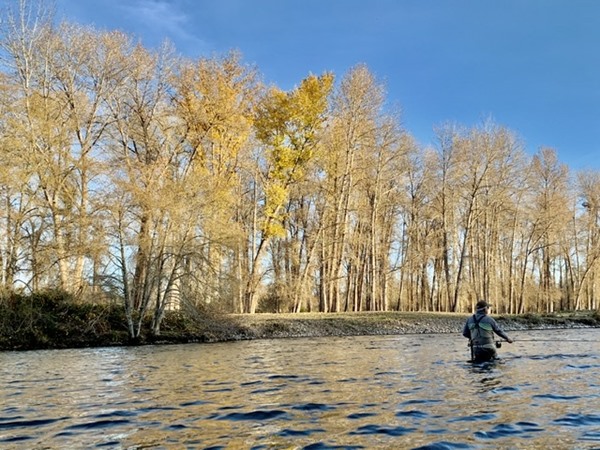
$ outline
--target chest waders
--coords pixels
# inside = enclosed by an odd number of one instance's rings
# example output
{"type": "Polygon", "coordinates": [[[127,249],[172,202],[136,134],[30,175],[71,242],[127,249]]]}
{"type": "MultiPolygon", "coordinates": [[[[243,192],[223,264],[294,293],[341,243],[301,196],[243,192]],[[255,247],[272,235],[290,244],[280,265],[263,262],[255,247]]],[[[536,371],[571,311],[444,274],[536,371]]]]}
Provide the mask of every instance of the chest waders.
{"type": "Polygon", "coordinates": [[[482,315],[478,319],[476,315],[472,315],[473,323],[469,325],[471,337],[469,344],[471,352],[471,361],[474,362],[479,358],[476,357],[487,353],[488,356],[483,359],[493,359],[496,355],[495,347],[499,347],[498,343],[494,344],[493,328],[491,324],[485,322],[481,323],[482,319],[486,316],[482,315]],[[477,347],[480,351],[476,352],[474,347],[477,347]]]}

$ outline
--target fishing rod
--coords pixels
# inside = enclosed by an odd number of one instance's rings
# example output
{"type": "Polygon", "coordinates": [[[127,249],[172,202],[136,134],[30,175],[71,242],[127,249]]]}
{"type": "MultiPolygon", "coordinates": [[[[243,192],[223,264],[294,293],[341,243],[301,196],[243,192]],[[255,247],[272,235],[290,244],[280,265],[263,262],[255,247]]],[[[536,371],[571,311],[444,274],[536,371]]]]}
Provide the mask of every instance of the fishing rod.
{"type": "Polygon", "coordinates": [[[590,342],[590,343],[594,342],[598,342],[598,340],[580,339],[513,339],[513,342],[590,342]]]}

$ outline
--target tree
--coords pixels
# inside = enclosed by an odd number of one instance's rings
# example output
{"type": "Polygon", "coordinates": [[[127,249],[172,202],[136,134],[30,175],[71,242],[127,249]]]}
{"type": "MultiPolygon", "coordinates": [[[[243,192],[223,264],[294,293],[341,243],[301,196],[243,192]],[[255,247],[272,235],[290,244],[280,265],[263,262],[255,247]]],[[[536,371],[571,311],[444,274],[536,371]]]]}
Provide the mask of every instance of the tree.
{"type": "Polygon", "coordinates": [[[438,179],[438,190],[432,202],[432,206],[435,216],[440,228],[439,237],[439,254],[441,260],[439,266],[442,271],[444,286],[441,299],[443,311],[455,311],[458,306],[458,289],[456,282],[459,276],[455,273],[456,261],[460,258],[457,254],[459,246],[458,241],[456,217],[458,199],[460,192],[458,185],[461,174],[460,167],[463,162],[464,154],[460,149],[461,138],[455,127],[446,126],[437,130],[438,144],[436,171],[431,174],[438,179]]]}
{"type": "Polygon", "coordinates": [[[157,335],[164,310],[168,304],[182,258],[182,249],[186,244],[192,231],[189,221],[190,213],[183,205],[194,193],[185,192],[179,176],[180,156],[183,152],[183,124],[174,114],[170,81],[174,63],[169,48],[165,47],[160,53],[150,52],[125,40],[112,56],[123,72],[128,74],[107,102],[112,118],[111,128],[110,157],[112,200],[106,199],[114,213],[113,233],[120,245],[114,258],[121,270],[124,301],[131,338],[140,337],[144,317],[151,306],[155,307],[153,330],[157,335]]]}
{"type": "Polygon", "coordinates": [[[255,118],[255,130],[257,138],[266,148],[264,176],[264,196],[260,229],[254,230],[251,238],[256,244],[250,251],[249,261],[244,290],[244,311],[254,313],[257,306],[256,292],[261,275],[262,259],[271,239],[281,237],[284,233],[283,223],[291,187],[302,180],[307,176],[307,168],[320,144],[321,131],[325,122],[328,103],[328,96],[333,84],[333,75],[325,74],[318,77],[311,75],[304,79],[298,87],[287,93],[273,87],[258,105],[255,118]]]}
{"type": "MultiPolygon", "coordinates": [[[[377,84],[373,76],[365,66],[357,66],[344,76],[339,87],[332,98],[332,115],[324,142],[322,158],[323,197],[316,212],[318,219],[323,225],[323,236],[320,250],[319,272],[318,276],[319,310],[323,312],[340,311],[342,307],[343,279],[343,267],[349,238],[351,215],[363,193],[357,191],[357,172],[361,155],[373,150],[376,137],[376,123],[383,101],[383,87],[377,84]]],[[[346,286],[346,292],[348,296],[354,291],[359,296],[360,285],[346,286]]],[[[347,271],[353,273],[358,270],[352,261],[348,261],[347,271]]],[[[346,298],[344,308],[358,309],[358,305],[350,305],[350,296],[346,298]]],[[[355,276],[350,274],[347,280],[355,276]]],[[[355,296],[353,301],[359,297],[355,296]]]]}
{"type": "Polygon", "coordinates": [[[191,289],[207,303],[224,297],[232,309],[239,305],[241,294],[241,274],[235,272],[245,260],[247,237],[243,234],[255,201],[245,191],[253,180],[247,180],[248,174],[255,173],[251,156],[252,142],[251,137],[255,104],[261,89],[255,69],[242,64],[238,54],[232,53],[223,58],[202,59],[196,62],[185,63],[174,80],[176,114],[183,119],[185,127],[185,164],[182,173],[187,185],[186,190],[194,191],[201,201],[196,212],[198,225],[202,235],[202,245],[195,256],[187,259],[185,276],[189,281],[187,288],[191,289]],[[193,273],[202,273],[202,277],[194,277],[193,273]]]}
{"type": "Polygon", "coordinates": [[[470,161],[478,161],[470,166],[474,176],[470,184],[472,197],[476,197],[473,221],[469,244],[467,266],[469,286],[473,299],[472,307],[477,298],[495,299],[499,311],[507,311],[510,303],[510,292],[506,285],[506,276],[501,267],[506,260],[501,243],[506,241],[505,231],[515,213],[515,206],[512,199],[519,199],[520,190],[518,178],[523,175],[520,171],[524,160],[520,144],[514,135],[507,129],[488,122],[480,129],[473,130],[470,134],[470,140],[473,146],[470,161]],[[475,189],[477,173],[482,173],[477,193],[475,189]]]}
{"type": "Polygon", "coordinates": [[[503,241],[502,227],[507,217],[514,215],[511,200],[515,192],[515,182],[522,157],[522,152],[514,136],[505,129],[487,121],[482,127],[463,131],[452,128],[445,128],[440,135],[441,150],[439,167],[442,183],[435,203],[442,230],[440,245],[448,298],[448,310],[455,311],[470,309],[477,299],[495,297],[500,299],[504,297],[500,264],[503,259],[499,243],[503,241]]]}
{"type": "Polygon", "coordinates": [[[23,211],[23,205],[27,204],[27,218],[21,224],[30,239],[30,277],[35,286],[41,274],[57,270],[57,286],[72,293],[81,292],[85,286],[84,268],[93,252],[91,234],[93,227],[90,187],[98,173],[97,146],[105,132],[108,119],[102,104],[111,88],[108,82],[111,68],[104,58],[112,46],[110,34],[100,35],[91,29],[63,24],[57,28],[53,26],[51,13],[44,9],[42,3],[20,1],[17,10],[7,13],[2,44],[7,69],[13,74],[7,80],[11,93],[10,112],[7,116],[5,141],[9,146],[7,155],[23,181],[20,198],[13,204],[23,211]]]}
{"type": "Polygon", "coordinates": [[[573,302],[568,306],[577,310],[581,308],[590,309],[597,309],[598,305],[595,293],[597,289],[598,275],[598,262],[600,258],[600,173],[589,171],[585,171],[578,174],[578,184],[582,201],[581,205],[583,209],[582,219],[579,223],[574,221],[575,233],[574,257],[568,259],[569,278],[573,294],[573,302]],[[581,237],[576,233],[581,232],[581,237]]]}
{"type": "Polygon", "coordinates": [[[532,237],[534,241],[539,243],[533,253],[536,258],[535,262],[538,267],[538,273],[540,281],[540,295],[536,300],[535,310],[544,310],[553,312],[558,295],[555,289],[556,281],[553,267],[559,257],[561,245],[560,241],[565,234],[567,222],[573,214],[569,207],[568,190],[568,170],[566,166],[558,162],[555,150],[543,147],[532,159],[532,183],[531,188],[533,200],[532,217],[535,225],[532,229],[532,237]]]}

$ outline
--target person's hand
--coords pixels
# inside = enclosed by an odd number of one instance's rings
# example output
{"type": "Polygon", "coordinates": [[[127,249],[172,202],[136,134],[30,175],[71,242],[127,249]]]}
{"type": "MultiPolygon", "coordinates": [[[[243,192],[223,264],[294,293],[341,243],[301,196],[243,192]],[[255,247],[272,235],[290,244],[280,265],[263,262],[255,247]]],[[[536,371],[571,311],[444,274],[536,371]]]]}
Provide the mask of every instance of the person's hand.
{"type": "Polygon", "coordinates": [[[508,338],[507,341],[508,343],[512,344],[514,341],[512,339],[508,338]]]}

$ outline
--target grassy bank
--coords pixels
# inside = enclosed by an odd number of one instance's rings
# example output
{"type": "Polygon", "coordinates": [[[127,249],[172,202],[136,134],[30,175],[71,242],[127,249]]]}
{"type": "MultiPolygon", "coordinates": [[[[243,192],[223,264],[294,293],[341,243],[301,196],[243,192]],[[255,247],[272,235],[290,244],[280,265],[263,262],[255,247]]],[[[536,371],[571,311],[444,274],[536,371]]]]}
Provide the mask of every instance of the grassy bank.
{"type": "MultiPolygon", "coordinates": [[[[391,334],[434,333],[459,333],[468,315],[464,314],[412,312],[318,313],[286,314],[226,315],[215,314],[208,311],[189,310],[168,313],[163,323],[160,336],[144,334],[134,344],[162,344],[196,342],[212,342],[250,339],[391,334]]],[[[76,302],[69,296],[62,293],[45,293],[28,296],[11,295],[0,300],[0,350],[20,350],[132,345],[127,332],[124,310],[121,305],[102,305],[76,302]]],[[[528,314],[520,316],[494,316],[506,331],[551,328],[600,327],[600,312],[565,312],[550,314],[528,314]]]]}

